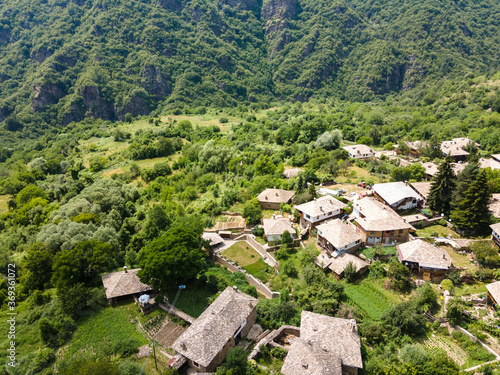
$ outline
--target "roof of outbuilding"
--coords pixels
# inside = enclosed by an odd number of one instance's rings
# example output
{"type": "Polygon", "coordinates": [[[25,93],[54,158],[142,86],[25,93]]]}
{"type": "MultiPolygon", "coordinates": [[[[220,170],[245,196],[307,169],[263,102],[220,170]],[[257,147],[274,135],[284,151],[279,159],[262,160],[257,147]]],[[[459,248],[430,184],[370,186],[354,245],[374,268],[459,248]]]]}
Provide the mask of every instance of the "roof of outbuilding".
{"type": "Polygon", "coordinates": [[[500,281],[498,281],[494,283],[487,284],[486,287],[488,291],[497,304],[500,303],[500,281]]]}
{"type": "Polygon", "coordinates": [[[353,255],[349,253],[343,252],[337,256],[333,256],[330,265],[327,267],[330,269],[337,275],[341,276],[350,262],[356,267],[356,272],[358,272],[362,269],[369,266],[369,264],[358,257],[353,255]]]}
{"type": "Polygon", "coordinates": [[[257,299],[246,294],[231,287],[227,287],[220,295],[196,320],[175,342],[172,347],[175,351],[204,367],[208,367],[231,337],[235,334],[242,324],[249,316],[258,303],[257,299]]]}
{"type": "Polygon", "coordinates": [[[415,183],[410,183],[410,185],[419,195],[425,199],[427,199],[428,196],[430,192],[431,186],[431,182],[413,182],[415,183]]]}
{"type": "Polygon", "coordinates": [[[303,169],[299,168],[290,168],[292,169],[288,169],[284,170],[283,175],[287,178],[289,179],[296,176],[300,173],[304,171],[303,169]]]}
{"type": "Polygon", "coordinates": [[[106,297],[109,299],[154,290],[151,286],[142,283],[136,273],[141,269],[131,269],[133,270],[121,271],[102,275],[101,277],[106,293],[106,297]]]}
{"type": "Polygon", "coordinates": [[[316,198],[312,201],[296,206],[294,208],[310,216],[315,217],[329,213],[336,210],[345,208],[347,205],[331,196],[327,195],[316,199],[316,198]]]}
{"type": "Polygon", "coordinates": [[[370,155],[374,155],[374,150],[368,146],[363,144],[358,144],[356,145],[346,146],[342,148],[345,150],[349,153],[353,155],[363,155],[367,154],[370,155]]]}
{"type": "Polygon", "coordinates": [[[292,236],[295,234],[295,230],[293,226],[292,222],[290,218],[277,217],[275,218],[263,219],[263,226],[265,235],[282,235],[287,230],[292,236]]]}
{"type": "Polygon", "coordinates": [[[490,225],[490,227],[495,233],[500,234],[500,223],[498,223],[490,225]]]}
{"type": "Polygon", "coordinates": [[[306,311],[302,311],[301,319],[300,338],[293,339],[289,352],[285,359],[281,372],[285,375],[301,375],[305,374],[316,375],[342,375],[342,366],[362,368],[361,345],[355,320],[341,319],[306,311]]]}
{"type": "Polygon", "coordinates": [[[328,241],[333,246],[338,249],[342,248],[359,240],[363,240],[361,234],[357,232],[356,227],[350,224],[342,222],[340,219],[335,219],[323,224],[316,227],[319,236],[320,235],[328,241]]]}
{"type": "Polygon", "coordinates": [[[280,189],[266,189],[257,196],[257,200],[260,202],[277,203],[285,203],[292,199],[296,192],[280,189]]]}
{"type": "Polygon", "coordinates": [[[452,260],[446,250],[422,240],[419,239],[402,244],[397,245],[398,254],[401,261],[406,261],[416,263],[418,263],[420,267],[435,269],[444,269],[446,270],[450,268],[452,264],[452,260]]]}
{"type": "Polygon", "coordinates": [[[492,197],[489,204],[489,209],[492,215],[497,218],[500,218],[500,194],[492,194],[492,197]]]}
{"type": "Polygon", "coordinates": [[[421,201],[422,197],[409,186],[403,182],[399,181],[400,182],[394,182],[378,184],[373,185],[373,190],[385,201],[389,204],[393,205],[397,203],[406,199],[415,199],[421,201]]]}

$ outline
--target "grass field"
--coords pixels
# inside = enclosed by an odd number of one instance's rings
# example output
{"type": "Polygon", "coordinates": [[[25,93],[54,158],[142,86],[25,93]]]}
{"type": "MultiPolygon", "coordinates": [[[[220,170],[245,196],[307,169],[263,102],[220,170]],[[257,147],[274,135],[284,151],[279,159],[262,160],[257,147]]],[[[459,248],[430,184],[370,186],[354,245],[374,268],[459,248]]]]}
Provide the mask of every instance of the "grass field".
{"type": "MultiPolygon", "coordinates": [[[[389,246],[387,247],[382,247],[380,251],[381,251],[381,255],[387,256],[390,255],[395,255],[397,254],[397,250],[395,246],[389,246]]],[[[375,247],[366,247],[360,252],[369,259],[373,259],[376,249],[375,247]]]]}
{"type": "Polygon", "coordinates": [[[245,267],[257,262],[261,257],[259,253],[254,249],[245,241],[238,241],[230,247],[222,252],[222,255],[226,257],[236,263],[241,267],[245,267]]]}
{"type": "Polygon", "coordinates": [[[434,225],[421,229],[417,230],[416,236],[421,237],[434,237],[437,232],[438,237],[446,237],[451,234],[452,238],[460,238],[460,236],[454,231],[450,228],[439,225],[434,225]]]}
{"type": "Polygon", "coordinates": [[[7,203],[11,196],[9,195],[0,195],[0,213],[4,213],[8,211],[8,205],[7,203]]]}
{"type": "MultiPolygon", "coordinates": [[[[196,318],[200,316],[203,311],[209,306],[208,299],[214,295],[206,289],[195,284],[187,285],[185,290],[181,291],[181,293],[175,305],[177,308],[189,315],[196,318]]],[[[169,302],[173,302],[175,298],[176,292],[172,291],[174,292],[168,293],[168,298],[169,302]]]]}
{"type": "Polygon", "coordinates": [[[391,306],[391,304],[386,295],[385,295],[374,285],[372,280],[366,279],[358,284],[346,284],[345,289],[345,293],[355,306],[356,306],[366,314],[370,318],[374,320],[379,320],[382,316],[391,306]]]}
{"type": "Polygon", "coordinates": [[[251,264],[245,267],[243,267],[246,271],[253,275],[258,274],[259,272],[264,270],[268,268],[268,266],[264,261],[262,258],[259,258],[257,262],[251,264]]]}

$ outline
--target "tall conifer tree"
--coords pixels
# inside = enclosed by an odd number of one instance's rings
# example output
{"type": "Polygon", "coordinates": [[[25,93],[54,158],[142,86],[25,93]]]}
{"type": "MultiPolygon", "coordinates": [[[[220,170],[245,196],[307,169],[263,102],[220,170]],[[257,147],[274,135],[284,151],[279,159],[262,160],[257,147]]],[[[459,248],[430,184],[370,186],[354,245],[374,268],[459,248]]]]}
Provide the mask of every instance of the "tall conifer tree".
{"type": "Polygon", "coordinates": [[[446,158],[444,162],[439,166],[437,175],[435,175],[432,181],[431,188],[428,199],[429,208],[433,211],[447,215],[451,209],[451,202],[453,198],[453,194],[455,187],[455,177],[451,166],[450,159],[446,158]]]}

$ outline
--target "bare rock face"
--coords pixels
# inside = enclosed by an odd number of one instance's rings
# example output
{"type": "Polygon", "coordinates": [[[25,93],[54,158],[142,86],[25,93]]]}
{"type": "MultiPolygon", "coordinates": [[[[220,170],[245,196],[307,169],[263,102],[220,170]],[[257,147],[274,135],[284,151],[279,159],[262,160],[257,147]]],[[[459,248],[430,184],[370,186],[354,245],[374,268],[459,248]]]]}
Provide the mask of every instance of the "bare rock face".
{"type": "Polygon", "coordinates": [[[95,86],[84,86],[80,88],[80,93],[82,97],[84,106],[87,110],[87,112],[91,117],[96,118],[100,118],[106,120],[114,120],[114,108],[113,103],[104,99],[99,88],[95,86]]]}
{"type": "Polygon", "coordinates": [[[262,19],[268,21],[273,19],[277,19],[282,20],[292,18],[296,16],[300,11],[300,6],[298,0],[270,0],[265,2],[262,8],[261,15],[262,19]]]}
{"type": "Polygon", "coordinates": [[[32,98],[31,105],[31,109],[35,112],[43,110],[46,106],[57,103],[65,94],[64,90],[60,86],[56,84],[52,84],[46,83],[45,84],[35,83],[33,88],[34,94],[32,98]]]}
{"type": "Polygon", "coordinates": [[[261,6],[259,1],[257,0],[220,0],[221,5],[228,5],[231,7],[237,8],[242,10],[258,12],[261,6]]]}
{"type": "Polygon", "coordinates": [[[170,76],[161,72],[160,68],[149,65],[146,65],[141,73],[142,79],[141,86],[151,95],[158,99],[170,94],[172,89],[170,80],[170,76]]]}
{"type": "Polygon", "coordinates": [[[175,11],[179,11],[183,9],[184,6],[183,1],[179,0],[158,0],[158,5],[167,10],[175,11]]]}
{"type": "Polygon", "coordinates": [[[408,60],[405,65],[404,72],[404,76],[402,86],[403,90],[409,90],[415,87],[422,79],[424,75],[424,70],[422,64],[418,62],[416,55],[413,54],[408,57],[408,60]]]}
{"type": "Polygon", "coordinates": [[[52,52],[48,51],[45,47],[41,47],[40,49],[32,51],[31,56],[30,54],[30,59],[34,61],[38,64],[39,64],[43,63],[46,59],[52,55],[52,52]]]}
{"type": "Polygon", "coordinates": [[[148,97],[147,93],[143,91],[142,92],[138,91],[132,95],[129,99],[123,106],[115,108],[116,116],[119,120],[124,120],[126,114],[129,113],[134,117],[141,115],[145,115],[149,114],[152,109],[151,106],[151,102],[148,97]]]}

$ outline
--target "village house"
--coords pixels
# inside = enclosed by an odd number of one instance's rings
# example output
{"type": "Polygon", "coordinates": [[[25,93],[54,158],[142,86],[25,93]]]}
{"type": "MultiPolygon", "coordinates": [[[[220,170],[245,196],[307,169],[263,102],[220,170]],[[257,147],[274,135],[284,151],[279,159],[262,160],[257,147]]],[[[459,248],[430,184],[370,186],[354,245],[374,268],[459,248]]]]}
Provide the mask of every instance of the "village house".
{"type": "Polygon", "coordinates": [[[496,223],[496,224],[489,225],[492,230],[492,240],[494,244],[500,247],[500,223],[496,223]]]}
{"type": "Polygon", "coordinates": [[[345,223],[339,219],[334,219],[316,227],[317,233],[317,243],[329,253],[334,252],[340,252],[344,251],[351,252],[360,248],[363,244],[361,235],[357,230],[355,226],[349,223],[345,223]]]}
{"type": "Polygon", "coordinates": [[[350,263],[355,267],[356,273],[363,273],[369,268],[369,263],[354,255],[350,253],[346,252],[339,252],[341,253],[334,252],[330,254],[322,251],[315,261],[315,264],[324,270],[328,269],[339,278],[343,277],[345,270],[350,263]]]}
{"type": "MultiPolygon", "coordinates": [[[[407,142],[409,141],[403,143],[409,148],[407,153],[409,157],[415,158],[419,158],[420,157],[421,149],[427,147],[427,143],[424,141],[407,142]]],[[[398,154],[400,153],[398,148],[398,154]]]]}
{"type": "Polygon", "coordinates": [[[419,194],[419,195],[423,200],[423,206],[426,206],[427,202],[427,199],[430,193],[431,187],[431,182],[412,182],[414,183],[410,183],[411,188],[413,188],[413,190],[419,194]]]}
{"type": "Polygon", "coordinates": [[[219,234],[215,233],[208,232],[204,232],[202,235],[202,239],[206,241],[208,241],[210,249],[213,250],[217,249],[220,246],[224,243],[224,240],[219,234]]]}
{"type": "Polygon", "coordinates": [[[495,217],[500,219],[500,194],[492,194],[489,205],[489,210],[492,216],[493,215],[495,217]]]}
{"type": "Polygon", "coordinates": [[[452,260],[446,250],[422,240],[418,239],[403,244],[397,245],[398,256],[400,261],[425,280],[442,280],[452,265],[452,260]]]}
{"type": "Polygon", "coordinates": [[[359,369],[363,368],[361,352],[361,344],[357,329],[357,325],[355,319],[340,319],[303,310],[301,316],[300,337],[296,337],[291,340],[291,344],[281,370],[282,375],[357,375],[359,369]]]}
{"type": "Polygon", "coordinates": [[[293,239],[297,239],[296,231],[293,225],[292,218],[285,218],[280,215],[273,215],[272,218],[262,220],[263,224],[264,234],[268,242],[281,242],[283,233],[287,231],[290,233],[293,239]]]}
{"type": "Polygon", "coordinates": [[[392,182],[373,185],[374,197],[386,204],[395,210],[409,210],[423,205],[423,198],[416,192],[405,182],[392,182]]]}
{"type": "Polygon", "coordinates": [[[465,148],[470,144],[474,145],[479,148],[479,144],[473,141],[468,138],[454,138],[453,140],[447,141],[442,142],[440,148],[444,156],[446,157],[448,156],[452,158],[456,161],[462,161],[466,160],[466,159],[469,154],[470,153],[463,149],[465,148]]]}
{"type": "Polygon", "coordinates": [[[391,245],[398,242],[400,243],[408,241],[408,236],[410,232],[415,232],[416,230],[413,226],[408,223],[393,210],[388,206],[373,198],[367,197],[354,202],[353,208],[353,212],[358,230],[362,236],[364,242],[368,245],[374,245],[378,243],[385,245],[391,245]]]}
{"type": "Polygon", "coordinates": [[[500,154],[492,154],[491,157],[495,160],[499,162],[500,162],[500,154]]]}
{"type": "Polygon", "coordinates": [[[107,274],[101,276],[107,299],[111,302],[115,302],[136,297],[142,294],[152,291],[152,287],[141,282],[137,274],[140,269],[127,270],[127,267],[124,267],[124,270],[107,274]]]}
{"type": "Polygon", "coordinates": [[[198,372],[212,372],[223,362],[230,348],[235,346],[248,332],[255,322],[257,316],[256,307],[259,300],[240,291],[235,287],[227,287],[220,295],[195,321],[175,342],[172,346],[175,352],[186,358],[189,367],[198,372]]]}
{"type": "Polygon", "coordinates": [[[500,168],[500,161],[497,160],[493,158],[486,159],[484,158],[480,158],[479,161],[479,167],[484,169],[486,168],[490,168],[493,170],[499,170],[500,168]]]}
{"type": "Polygon", "coordinates": [[[342,148],[347,151],[349,155],[350,158],[357,159],[368,159],[375,156],[375,153],[373,149],[368,146],[361,144],[357,144],[359,145],[346,146],[342,148]]]}
{"type": "Polygon", "coordinates": [[[299,173],[304,172],[304,170],[300,168],[290,168],[292,169],[288,169],[284,170],[283,175],[286,177],[284,178],[290,179],[299,175],[299,173]]]}
{"type": "MultiPolygon", "coordinates": [[[[426,178],[427,180],[431,180],[434,176],[438,174],[438,170],[439,166],[436,163],[432,162],[427,162],[425,163],[421,163],[422,167],[426,170],[426,178]]],[[[464,163],[460,162],[458,163],[451,163],[451,166],[454,174],[457,175],[462,172],[467,165],[469,163],[464,163]]]]}
{"type": "Polygon", "coordinates": [[[488,300],[490,304],[496,307],[499,305],[500,301],[500,281],[496,281],[498,282],[491,283],[486,285],[486,286],[488,293],[488,300]]]}
{"type": "Polygon", "coordinates": [[[279,189],[273,188],[275,189],[266,189],[259,194],[257,198],[259,202],[262,209],[280,210],[281,204],[291,204],[293,198],[295,194],[295,191],[290,191],[279,189]]]}
{"type": "Polygon", "coordinates": [[[335,218],[341,215],[344,208],[347,207],[344,203],[328,195],[318,198],[314,198],[314,200],[294,207],[297,211],[298,215],[300,218],[300,225],[304,228],[314,229],[318,225],[326,220],[335,218]]]}

